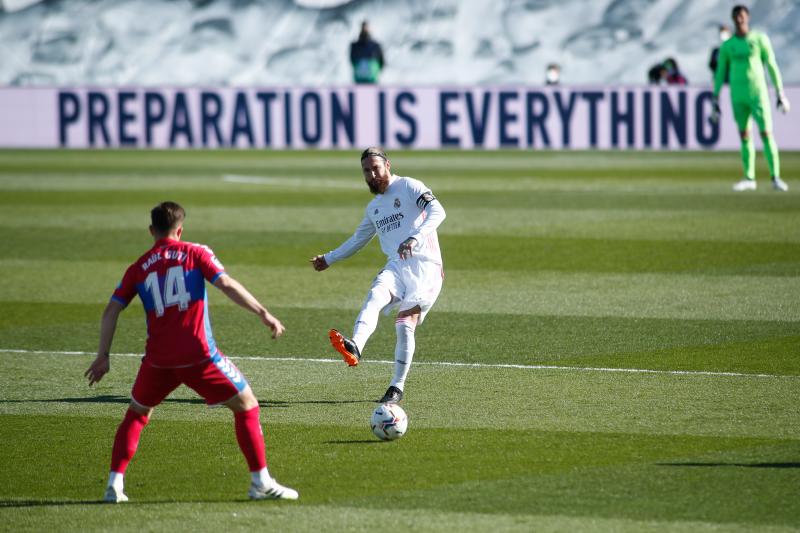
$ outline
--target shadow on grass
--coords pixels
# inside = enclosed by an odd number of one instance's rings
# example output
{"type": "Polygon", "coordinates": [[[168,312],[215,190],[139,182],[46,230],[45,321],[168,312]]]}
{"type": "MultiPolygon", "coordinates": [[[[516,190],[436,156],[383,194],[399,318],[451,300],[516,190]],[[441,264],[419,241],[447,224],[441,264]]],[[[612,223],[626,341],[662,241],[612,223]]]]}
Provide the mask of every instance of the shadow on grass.
{"type": "Polygon", "coordinates": [[[680,463],[658,463],[659,466],[693,467],[734,467],[757,468],[774,468],[778,469],[793,468],[800,468],[800,462],[769,462],[747,463],[734,463],[712,462],[682,462],[680,463]]]}
{"type": "MultiPolygon", "coordinates": [[[[60,398],[40,399],[12,400],[0,400],[0,403],[106,403],[129,404],[131,400],[130,396],[110,395],[98,395],[100,396],[60,398]]],[[[205,404],[204,400],[197,398],[168,398],[161,403],[205,404]]]]}
{"type": "Polygon", "coordinates": [[[334,440],[324,441],[323,444],[382,444],[384,441],[373,439],[366,439],[364,440],[334,440]]]}
{"type": "MultiPolygon", "coordinates": [[[[98,396],[39,399],[11,400],[0,400],[0,404],[7,403],[95,403],[129,404],[131,400],[130,396],[112,395],[100,395],[98,396]]],[[[301,405],[305,404],[318,405],[333,405],[356,404],[363,403],[372,404],[377,402],[371,400],[301,400],[295,401],[273,400],[263,400],[258,403],[262,407],[290,407],[294,405],[301,405]]],[[[195,404],[206,405],[205,399],[197,398],[167,398],[161,404],[173,403],[178,404],[195,404]]]]}
{"type": "Polygon", "coordinates": [[[7,508],[51,507],[70,506],[79,506],[107,505],[111,507],[116,507],[120,505],[126,507],[141,505],[155,505],[188,504],[201,503],[205,504],[222,503],[260,503],[248,499],[233,499],[229,500],[217,499],[194,499],[182,501],[174,500],[141,500],[125,502],[124,504],[115,504],[106,502],[102,500],[0,500],[0,509],[7,508]]]}
{"type": "Polygon", "coordinates": [[[33,507],[56,506],[85,505],[97,505],[106,504],[106,502],[99,500],[89,500],[85,501],[75,500],[64,500],[60,501],[56,500],[0,500],[0,508],[20,508],[33,507]]]}
{"type": "Polygon", "coordinates": [[[263,400],[258,402],[261,407],[290,407],[294,405],[301,405],[305,404],[316,405],[334,405],[357,404],[363,403],[372,404],[377,403],[372,400],[302,400],[294,401],[272,400],[263,400]]]}

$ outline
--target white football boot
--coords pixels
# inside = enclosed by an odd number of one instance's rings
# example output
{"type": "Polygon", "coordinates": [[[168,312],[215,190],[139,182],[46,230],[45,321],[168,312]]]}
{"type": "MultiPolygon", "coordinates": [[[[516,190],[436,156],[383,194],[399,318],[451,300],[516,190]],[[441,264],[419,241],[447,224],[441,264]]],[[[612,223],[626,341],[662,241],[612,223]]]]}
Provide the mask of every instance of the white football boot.
{"type": "Polygon", "coordinates": [[[296,490],[280,485],[275,479],[270,479],[270,481],[266,484],[251,483],[248,493],[250,499],[258,500],[267,499],[275,499],[296,500],[299,498],[299,494],[296,490]]]}
{"type": "Polygon", "coordinates": [[[733,191],[739,192],[744,191],[756,190],[757,184],[755,180],[744,178],[738,182],[733,185],[733,191]]]}
{"type": "Polygon", "coordinates": [[[787,192],[788,190],[788,186],[781,178],[776,176],[772,178],[772,183],[773,189],[777,190],[778,191],[787,192]]]}
{"type": "Polygon", "coordinates": [[[105,492],[103,500],[108,503],[120,503],[128,501],[128,498],[124,493],[122,489],[118,489],[112,486],[108,486],[105,492]]]}

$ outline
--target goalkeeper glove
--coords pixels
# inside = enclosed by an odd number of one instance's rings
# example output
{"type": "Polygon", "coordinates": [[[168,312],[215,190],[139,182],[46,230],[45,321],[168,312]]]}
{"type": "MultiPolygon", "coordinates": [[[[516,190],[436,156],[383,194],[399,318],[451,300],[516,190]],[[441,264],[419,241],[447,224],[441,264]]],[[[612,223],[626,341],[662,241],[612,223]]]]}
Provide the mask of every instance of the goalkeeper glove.
{"type": "Polygon", "coordinates": [[[776,106],[779,111],[784,114],[788,113],[790,110],[790,103],[788,99],[783,92],[779,92],[777,98],[777,102],[776,106]]]}
{"type": "Polygon", "coordinates": [[[720,106],[718,97],[714,97],[712,100],[712,112],[709,118],[709,122],[715,126],[719,121],[721,114],[720,106]]]}

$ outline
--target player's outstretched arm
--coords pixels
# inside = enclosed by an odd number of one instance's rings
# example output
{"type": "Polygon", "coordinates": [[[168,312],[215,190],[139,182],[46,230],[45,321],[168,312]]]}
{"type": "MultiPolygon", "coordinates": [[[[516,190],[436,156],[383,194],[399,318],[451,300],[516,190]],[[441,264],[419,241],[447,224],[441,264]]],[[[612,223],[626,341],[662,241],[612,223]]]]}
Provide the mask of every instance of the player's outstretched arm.
{"type": "Polygon", "coordinates": [[[325,259],[324,255],[317,255],[310,259],[311,264],[316,271],[321,271],[326,270],[329,266],[325,259]]]}
{"type": "Polygon", "coordinates": [[[334,263],[348,258],[356,253],[364,247],[376,234],[375,227],[370,219],[365,215],[357,228],[351,237],[334,250],[326,254],[312,257],[310,261],[313,267],[317,271],[322,271],[326,269],[334,263]]]}
{"type": "Polygon", "coordinates": [[[111,300],[106,307],[101,318],[100,337],[96,359],[92,363],[89,368],[85,371],[84,376],[89,379],[89,385],[99,382],[110,369],[110,349],[113,339],[119,315],[126,307],[116,300],[111,300]]]}
{"type": "Polygon", "coordinates": [[[259,316],[264,324],[272,330],[272,338],[275,339],[284,334],[285,328],[282,323],[267,310],[242,284],[228,275],[221,275],[213,284],[218,288],[229,298],[234,302],[249,311],[259,316]]]}

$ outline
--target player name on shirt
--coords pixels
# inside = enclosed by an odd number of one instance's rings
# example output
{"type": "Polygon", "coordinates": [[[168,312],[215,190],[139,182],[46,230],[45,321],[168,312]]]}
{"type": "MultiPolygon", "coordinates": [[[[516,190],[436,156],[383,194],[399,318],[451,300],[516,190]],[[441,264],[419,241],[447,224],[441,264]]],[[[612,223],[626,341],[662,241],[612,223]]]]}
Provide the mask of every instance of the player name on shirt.
{"type": "Polygon", "coordinates": [[[183,262],[187,256],[184,252],[176,250],[165,250],[163,253],[159,252],[154,253],[143,263],[141,265],[142,270],[145,271],[149,269],[155,263],[160,260],[175,260],[179,262],[183,262]]]}

